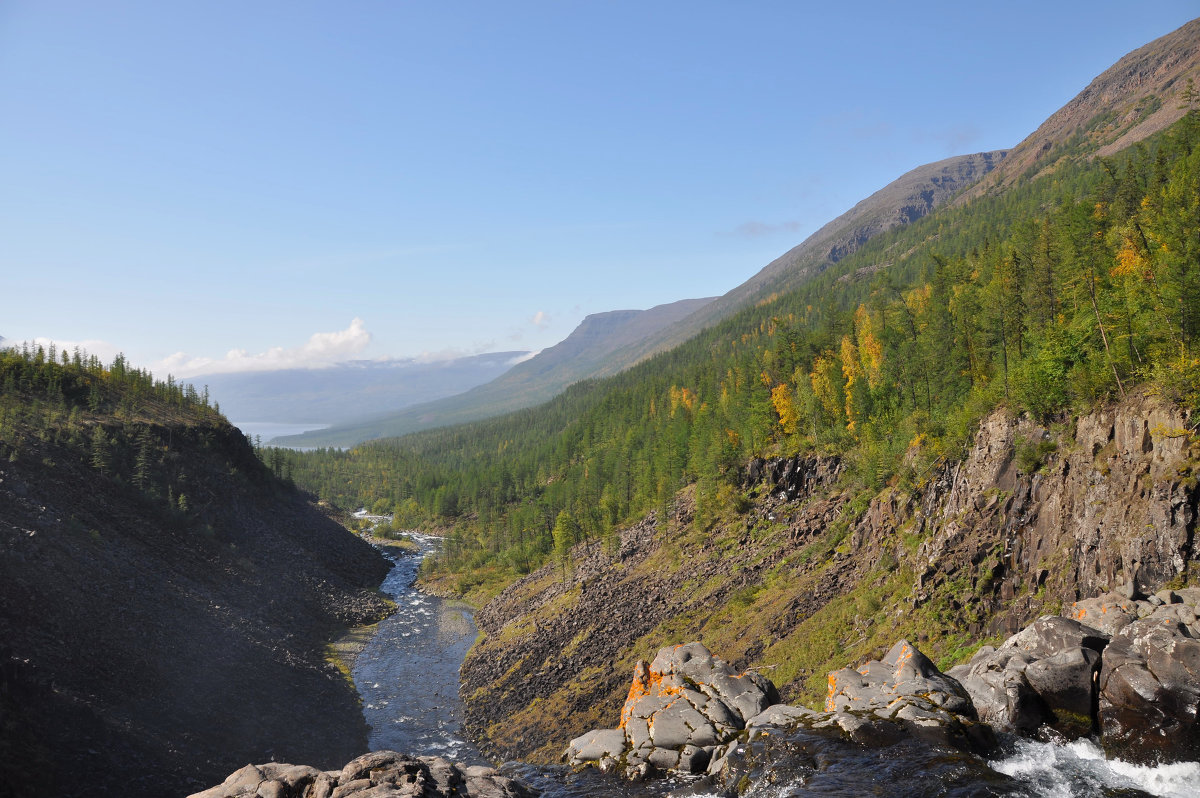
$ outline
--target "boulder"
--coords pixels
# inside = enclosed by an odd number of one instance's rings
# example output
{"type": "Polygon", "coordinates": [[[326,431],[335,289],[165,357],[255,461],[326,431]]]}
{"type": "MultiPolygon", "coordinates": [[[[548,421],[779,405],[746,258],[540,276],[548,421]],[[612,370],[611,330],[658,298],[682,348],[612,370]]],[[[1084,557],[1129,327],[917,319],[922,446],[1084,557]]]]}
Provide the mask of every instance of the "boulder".
{"type": "Polygon", "coordinates": [[[1024,673],[1031,660],[1015,649],[997,649],[987,646],[980,649],[969,663],[951,668],[947,673],[960,682],[970,695],[979,720],[996,728],[1032,732],[1053,718],[1049,708],[1029,683],[1024,673]]]}
{"type": "Polygon", "coordinates": [[[998,728],[1031,733],[1045,724],[1070,737],[1088,735],[1093,729],[1101,654],[1108,642],[1107,634],[1071,618],[1044,616],[1008,639],[998,648],[982,647],[968,664],[954,667],[949,673],[959,679],[970,695],[980,720],[998,728]]]}
{"type": "Polygon", "coordinates": [[[623,765],[628,776],[643,775],[653,771],[704,772],[715,750],[738,736],[748,720],[778,701],[778,694],[771,682],[754,672],[739,673],[698,643],[662,648],[651,663],[638,662],[617,730],[594,730],[571,741],[564,756],[571,765],[594,764],[607,771],[623,765]]]}
{"type": "Polygon", "coordinates": [[[1038,619],[1005,641],[1000,648],[981,647],[968,664],[950,668],[950,673],[959,680],[970,695],[980,719],[993,727],[1031,733],[1046,725],[1070,737],[1080,737],[1093,732],[1101,653],[1108,642],[1109,636],[1072,618],[1046,616],[1038,619]]]}
{"type": "Polygon", "coordinates": [[[522,784],[486,767],[463,767],[441,757],[415,757],[391,751],[379,751],[366,754],[351,761],[339,772],[322,772],[314,768],[278,763],[248,765],[232,774],[222,784],[194,795],[189,798],[349,798],[353,796],[384,798],[531,798],[535,794],[522,784]]]}
{"type": "Polygon", "coordinates": [[[1030,663],[1025,672],[1025,676],[1033,690],[1045,701],[1052,711],[1090,718],[1093,711],[1096,695],[1096,684],[1101,662],[1101,654],[1092,648],[1072,647],[1030,663]]]}
{"type": "Polygon", "coordinates": [[[1170,610],[1181,605],[1164,605],[1158,609],[1164,611],[1125,625],[1106,649],[1100,674],[1098,711],[1102,743],[1107,752],[1135,762],[1194,760],[1200,758],[1200,641],[1192,627],[1171,616],[1170,610]]]}
{"type": "Polygon", "coordinates": [[[995,739],[989,728],[979,722],[969,694],[956,679],[939,671],[929,659],[907,640],[899,640],[881,661],[869,661],[857,669],[843,669],[830,674],[825,710],[832,715],[826,722],[837,723],[854,739],[864,742],[883,742],[892,736],[892,727],[878,723],[884,721],[901,726],[906,732],[929,742],[963,750],[986,752],[995,746],[995,739]]]}
{"type": "Polygon", "coordinates": [[[1079,620],[1056,616],[1043,616],[1007,640],[1002,647],[1014,649],[1026,655],[1032,660],[1048,657],[1070,648],[1085,647],[1100,653],[1107,645],[1110,635],[1079,620]]]}

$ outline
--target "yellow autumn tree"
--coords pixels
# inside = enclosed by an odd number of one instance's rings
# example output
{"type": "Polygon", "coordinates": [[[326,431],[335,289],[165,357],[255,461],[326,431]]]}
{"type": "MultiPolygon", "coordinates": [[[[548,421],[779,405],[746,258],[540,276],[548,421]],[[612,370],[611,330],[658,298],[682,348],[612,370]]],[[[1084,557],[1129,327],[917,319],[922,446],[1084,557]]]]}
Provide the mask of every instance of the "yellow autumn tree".
{"type": "Polygon", "coordinates": [[[876,332],[876,323],[874,318],[864,305],[860,304],[855,315],[855,328],[858,350],[868,387],[872,390],[877,389],[881,380],[883,360],[883,348],[876,332]]]}
{"type": "Polygon", "coordinates": [[[780,383],[771,390],[771,401],[778,416],[781,428],[786,435],[794,435],[797,430],[799,419],[799,414],[792,389],[787,383],[780,383]]]}
{"type": "Polygon", "coordinates": [[[847,335],[842,337],[841,346],[841,357],[842,371],[845,382],[844,387],[845,411],[847,429],[854,430],[862,415],[862,409],[856,399],[863,376],[863,371],[858,349],[851,337],[847,335]]]}
{"type": "Polygon", "coordinates": [[[826,351],[813,360],[813,369],[809,376],[813,391],[820,405],[830,418],[836,421],[840,420],[842,413],[842,398],[840,386],[840,381],[837,377],[838,364],[836,355],[832,352],[826,351]]]}

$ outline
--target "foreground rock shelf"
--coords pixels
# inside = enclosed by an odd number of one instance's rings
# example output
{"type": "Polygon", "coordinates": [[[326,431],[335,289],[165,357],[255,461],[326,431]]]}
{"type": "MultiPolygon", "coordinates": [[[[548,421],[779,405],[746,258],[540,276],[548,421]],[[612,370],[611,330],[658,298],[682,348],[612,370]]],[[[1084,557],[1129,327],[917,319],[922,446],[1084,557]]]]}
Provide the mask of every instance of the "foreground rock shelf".
{"type": "Polygon", "coordinates": [[[752,672],[738,674],[699,643],[663,648],[649,666],[639,662],[618,729],[595,730],[572,741],[564,757],[574,766],[592,765],[636,779],[664,771],[719,776],[744,737],[751,739],[771,727],[836,730],[855,742],[868,745],[889,745],[909,736],[964,751],[985,753],[993,748],[996,740],[989,727],[978,722],[969,695],[957,681],[939,672],[935,666],[908,641],[900,640],[881,661],[868,662],[858,669],[844,669],[830,674],[825,712],[777,703],[778,692],[768,679],[752,672]]]}
{"type": "Polygon", "coordinates": [[[308,766],[273,763],[246,766],[232,774],[220,785],[195,794],[189,798],[349,798],[447,798],[454,796],[469,798],[530,798],[535,794],[519,783],[487,767],[464,767],[440,757],[415,757],[391,751],[378,751],[361,756],[351,761],[340,771],[321,771],[308,766]]]}
{"type": "MultiPolygon", "coordinates": [[[[918,741],[977,761],[997,749],[997,730],[1062,739],[1097,736],[1110,756],[1145,764],[1200,759],[1200,589],[1164,590],[1150,597],[1125,584],[1119,590],[1070,605],[1061,616],[1044,616],[996,647],[983,646],[970,661],[943,673],[911,643],[900,639],[882,659],[831,672],[824,711],[781,704],[775,686],[758,672],[738,672],[697,642],[662,648],[651,663],[638,662],[618,728],[593,730],[571,741],[564,758],[575,768],[590,767],[636,779],[674,773],[708,776],[716,789],[734,789],[748,771],[747,748],[775,735],[801,733],[877,749],[918,741]]],[[[191,798],[368,798],[466,796],[470,798],[525,798],[535,791],[489,767],[464,767],[440,757],[415,757],[388,750],[360,756],[338,772],[278,763],[245,766],[220,784],[191,798]]]]}
{"type": "Polygon", "coordinates": [[[969,662],[942,673],[908,641],[900,640],[883,659],[831,673],[824,712],[777,703],[778,692],[768,679],[752,672],[738,674],[699,643],[663,648],[649,665],[639,661],[618,728],[594,730],[573,740],[564,755],[571,766],[593,766],[637,779],[660,771],[721,776],[730,754],[768,728],[835,730],[859,744],[883,746],[910,737],[960,751],[986,754],[996,749],[996,731],[1049,735],[1067,739],[1097,735],[1108,755],[1143,764],[1200,759],[1200,589],[1165,590],[1148,597],[1126,584],[1116,591],[1073,604],[1060,616],[1044,616],[997,647],[985,646],[969,662]]]}

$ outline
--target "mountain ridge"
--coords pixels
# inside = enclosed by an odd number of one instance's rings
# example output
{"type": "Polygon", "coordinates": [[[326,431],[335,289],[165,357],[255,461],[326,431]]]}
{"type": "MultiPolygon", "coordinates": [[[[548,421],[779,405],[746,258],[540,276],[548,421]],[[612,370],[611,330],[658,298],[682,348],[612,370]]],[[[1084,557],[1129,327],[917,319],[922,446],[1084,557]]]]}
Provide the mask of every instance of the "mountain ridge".
{"type": "Polygon", "coordinates": [[[858,249],[865,242],[880,233],[917,220],[953,198],[959,192],[984,176],[1006,157],[1006,149],[952,157],[918,167],[903,174],[825,224],[802,242],[773,260],[746,281],[661,333],[658,337],[641,342],[617,354],[598,377],[614,374],[658,352],[671,348],[740,309],[775,292],[785,291],[814,276],[858,249]]]}
{"type": "Polygon", "coordinates": [[[1164,129],[1182,117],[1187,112],[1181,101],[1189,77],[1200,83],[1200,21],[1200,17],[1124,56],[1096,77],[1082,90],[1012,149],[1003,163],[955,200],[960,204],[984,193],[993,192],[1011,185],[1023,175],[1034,176],[1053,169],[1061,152],[1059,147],[1074,136],[1083,136],[1088,156],[1107,156],[1133,145],[1164,129]]]}
{"type": "Polygon", "coordinates": [[[445,425],[476,420],[533,406],[549,399],[573,383],[592,376],[611,354],[679,319],[710,302],[711,298],[681,300],[642,310],[615,310],[590,314],[562,341],[517,364],[494,380],[457,395],[413,406],[398,413],[302,434],[277,438],[273,443],[286,446],[309,446],[346,445],[376,438],[394,436],[445,425]]]}
{"type": "Polygon", "coordinates": [[[327,425],[394,412],[405,407],[456,394],[494,379],[530,352],[509,351],[426,361],[418,358],[347,361],[320,368],[304,368],[200,375],[184,380],[198,387],[205,386],[227,416],[238,421],[262,421],[327,425]]]}

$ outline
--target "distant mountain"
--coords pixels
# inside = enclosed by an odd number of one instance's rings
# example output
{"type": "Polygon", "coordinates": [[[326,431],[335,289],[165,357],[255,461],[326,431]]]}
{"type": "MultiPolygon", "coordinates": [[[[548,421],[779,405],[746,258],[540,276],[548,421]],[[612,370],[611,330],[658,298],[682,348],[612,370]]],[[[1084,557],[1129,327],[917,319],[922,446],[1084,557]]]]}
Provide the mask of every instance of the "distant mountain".
{"type": "Polygon", "coordinates": [[[1191,77],[1200,91],[1200,18],[1132,52],[1095,78],[1087,87],[1049,118],[1009,153],[1003,163],[959,198],[962,202],[980,194],[1002,190],[1022,179],[1054,169],[1067,146],[1078,145],[1077,151],[1089,155],[1107,156],[1134,144],[1167,127],[1182,117],[1185,111],[1182,95],[1191,77]]]}
{"type": "Polygon", "coordinates": [[[492,381],[461,394],[406,408],[400,412],[316,431],[275,439],[278,444],[290,446],[345,446],[372,439],[400,435],[419,430],[485,418],[538,404],[551,398],[573,383],[603,372],[613,353],[636,344],[684,318],[711,302],[712,298],[682,300],[644,310],[621,310],[588,315],[564,341],[517,365],[492,381]]]}
{"type": "Polygon", "coordinates": [[[219,403],[224,415],[238,421],[333,424],[372,415],[378,415],[462,392],[501,376],[528,352],[512,350],[431,362],[414,359],[378,361],[352,361],[321,369],[300,369],[204,375],[186,380],[200,389],[207,384],[211,398],[219,403]]]}
{"type": "Polygon", "coordinates": [[[613,354],[598,376],[615,374],[651,355],[672,348],[738,310],[773,294],[791,289],[849,255],[878,234],[920,219],[990,172],[1006,157],[1006,151],[994,151],[955,157],[913,169],[858,203],[854,207],[823,226],[800,244],[777,258],[748,280],[680,321],[613,354]]]}

